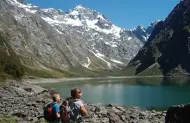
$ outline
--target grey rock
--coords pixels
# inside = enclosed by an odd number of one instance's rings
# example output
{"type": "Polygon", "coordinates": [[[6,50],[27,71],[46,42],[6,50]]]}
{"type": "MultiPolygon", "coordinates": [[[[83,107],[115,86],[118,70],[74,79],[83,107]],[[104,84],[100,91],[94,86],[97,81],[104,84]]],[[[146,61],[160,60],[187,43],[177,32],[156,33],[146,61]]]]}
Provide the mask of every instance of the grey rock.
{"type": "Polygon", "coordinates": [[[187,105],[183,105],[173,106],[169,107],[169,108],[167,112],[165,120],[165,123],[186,123],[190,122],[190,118],[188,114],[190,113],[190,104],[185,104],[187,105]]]}
{"type": "Polygon", "coordinates": [[[24,90],[31,93],[33,91],[32,88],[24,88],[24,90]]]}
{"type": "Polygon", "coordinates": [[[137,123],[151,123],[151,122],[147,120],[142,120],[144,121],[140,121],[137,123]]]}

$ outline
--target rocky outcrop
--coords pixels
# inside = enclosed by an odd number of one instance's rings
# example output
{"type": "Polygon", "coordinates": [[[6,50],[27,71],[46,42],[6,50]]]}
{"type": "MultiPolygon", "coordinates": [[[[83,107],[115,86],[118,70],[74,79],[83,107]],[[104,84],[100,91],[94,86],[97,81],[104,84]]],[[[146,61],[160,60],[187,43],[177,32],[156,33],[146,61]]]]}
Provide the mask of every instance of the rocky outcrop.
{"type": "Polygon", "coordinates": [[[190,64],[189,66],[190,58],[190,26],[190,1],[188,0],[184,0],[179,3],[164,21],[160,21],[155,27],[148,41],[142,49],[141,49],[133,60],[131,60],[128,66],[130,67],[134,67],[136,76],[137,75],[155,75],[174,76],[178,76],[189,75],[190,71],[190,64]],[[153,71],[157,71],[158,72],[153,72],[153,71]]]}
{"type": "Polygon", "coordinates": [[[37,122],[42,122],[44,121],[43,114],[43,107],[49,100],[47,93],[48,95],[48,93],[45,89],[32,85],[20,82],[9,82],[4,86],[0,87],[0,117],[5,116],[12,116],[19,122],[28,121],[34,122],[39,121],[37,122]]]}
{"type": "Polygon", "coordinates": [[[189,123],[190,121],[190,116],[189,118],[190,110],[190,104],[186,104],[188,105],[182,105],[169,107],[169,108],[166,115],[165,122],[166,123],[189,123]]]}
{"type": "MultiPolygon", "coordinates": [[[[43,106],[49,102],[51,101],[48,94],[48,91],[40,87],[26,83],[18,82],[10,82],[5,84],[5,86],[1,86],[0,89],[0,120],[1,122],[1,117],[10,116],[10,115],[20,123],[21,122],[29,122],[42,123],[44,122],[43,113],[43,106]]],[[[165,113],[167,112],[159,112],[153,111],[143,110],[139,108],[125,108],[121,106],[117,105],[100,105],[88,104],[87,107],[88,113],[89,111],[89,116],[84,118],[85,123],[164,123],[165,113]]]]}

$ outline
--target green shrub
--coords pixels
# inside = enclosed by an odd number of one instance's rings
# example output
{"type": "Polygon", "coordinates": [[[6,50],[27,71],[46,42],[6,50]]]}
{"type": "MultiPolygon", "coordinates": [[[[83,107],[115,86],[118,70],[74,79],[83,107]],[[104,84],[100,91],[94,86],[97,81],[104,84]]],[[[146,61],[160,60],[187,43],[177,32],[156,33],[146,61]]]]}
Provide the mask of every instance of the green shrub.
{"type": "Polygon", "coordinates": [[[186,31],[190,32],[190,26],[186,26],[182,29],[185,31],[186,31]]]}
{"type": "Polygon", "coordinates": [[[21,64],[19,58],[8,44],[4,37],[0,35],[0,57],[1,55],[0,60],[0,80],[3,80],[10,75],[15,78],[19,78],[20,79],[24,74],[24,72],[21,64]]]}
{"type": "Polygon", "coordinates": [[[5,117],[0,117],[0,123],[18,123],[13,117],[9,116],[3,116],[5,117]]]}

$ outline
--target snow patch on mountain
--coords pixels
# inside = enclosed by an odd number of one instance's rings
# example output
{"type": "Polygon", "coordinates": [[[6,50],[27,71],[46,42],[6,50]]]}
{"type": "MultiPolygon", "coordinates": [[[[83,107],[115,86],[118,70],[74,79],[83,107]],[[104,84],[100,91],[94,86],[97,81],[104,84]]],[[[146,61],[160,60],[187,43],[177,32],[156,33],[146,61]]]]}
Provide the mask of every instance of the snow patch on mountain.
{"type": "Polygon", "coordinates": [[[90,69],[89,66],[91,63],[91,61],[89,57],[85,57],[87,58],[87,63],[83,64],[83,66],[89,69],[90,69]]]}
{"type": "Polygon", "coordinates": [[[113,59],[109,59],[112,61],[119,64],[125,64],[120,61],[113,59]]]}
{"type": "Polygon", "coordinates": [[[7,0],[13,5],[15,5],[26,10],[28,12],[34,14],[38,11],[35,9],[39,7],[36,6],[32,6],[34,5],[28,4],[26,5],[21,3],[16,0],[7,0]]]}
{"type": "Polygon", "coordinates": [[[50,17],[45,16],[43,17],[42,15],[42,19],[43,19],[49,23],[52,24],[64,24],[74,26],[82,26],[83,25],[80,20],[76,19],[78,20],[69,19],[71,18],[66,18],[60,21],[60,20],[50,18],[50,17]]]}
{"type": "Polygon", "coordinates": [[[87,26],[92,29],[96,30],[96,31],[105,33],[106,34],[112,34],[118,38],[120,38],[120,34],[121,28],[118,27],[114,25],[111,26],[111,29],[102,29],[98,26],[96,25],[98,22],[98,20],[86,20],[87,26]]]}
{"type": "Polygon", "coordinates": [[[95,55],[97,57],[106,63],[107,63],[108,68],[111,69],[112,67],[111,63],[105,60],[103,57],[106,57],[104,55],[98,52],[99,53],[94,53],[93,51],[89,49],[89,51],[95,55]]]}
{"type": "Polygon", "coordinates": [[[77,11],[71,11],[70,14],[74,16],[78,16],[79,14],[79,12],[77,11]]]}
{"type": "Polygon", "coordinates": [[[132,40],[132,37],[128,37],[128,40],[132,40]]]}

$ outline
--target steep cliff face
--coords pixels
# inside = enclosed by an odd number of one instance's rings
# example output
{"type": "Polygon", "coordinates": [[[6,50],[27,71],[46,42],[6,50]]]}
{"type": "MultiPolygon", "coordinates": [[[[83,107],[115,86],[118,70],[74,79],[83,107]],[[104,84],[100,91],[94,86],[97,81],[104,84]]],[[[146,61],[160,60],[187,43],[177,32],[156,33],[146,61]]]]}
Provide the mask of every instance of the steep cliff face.
{"type": "Polygon", "coordinates": [[[0,33],[7,36],[7,42],[13,50],[19,57],[22,64],[26,67],[37,69],[41,69],[50,71],[55,70],[61,72],[67,71],[74,73],[85,73],[85,72],[93,74],[101,71],[105,71],[119,69],[128,64],[128,63],[137,53],[140,48],[144,44],[131,32],[120,28],[116,26],[103,15],[98,12],[84,7],[80,5],[75,8],[71,12],[64,13],[60,10],[50,9],[40,9],[39,7],[23,3],[25,2],[21,0],[0,0],[0,33]]]}
{"type": "Polygon", "coordinates": [[[155,27],[148,41],[145,45],[138,53],[136,57],[129,63],[128,67],[133,67],[135,70],[135,74],[142,75],[157,75],[161,74],[165,76],[176,75],[188,75],[190,72],[190,63],[189,65],[190,59],[190,1],[188,0],[183,0],[178,4],[165,20],[158,23],[155,27]]]}

